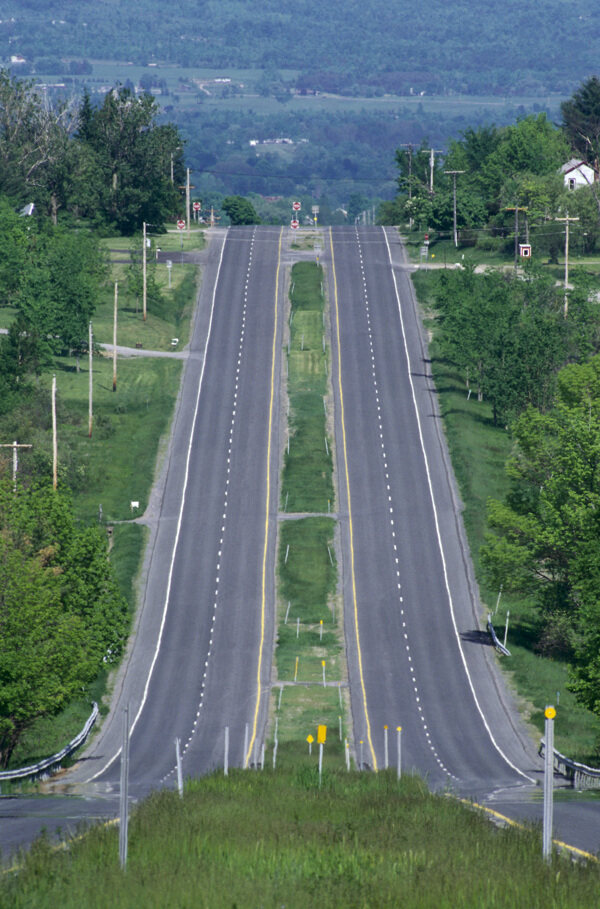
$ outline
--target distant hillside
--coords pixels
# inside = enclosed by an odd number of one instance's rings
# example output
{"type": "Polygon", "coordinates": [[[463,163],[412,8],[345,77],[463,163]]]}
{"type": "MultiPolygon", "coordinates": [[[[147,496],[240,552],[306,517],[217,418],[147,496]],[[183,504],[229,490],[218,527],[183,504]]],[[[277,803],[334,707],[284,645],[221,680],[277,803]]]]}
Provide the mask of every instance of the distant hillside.
{"type": "Polygon", "coordinates": [[[396,94],[464,92],[471,94],[534,94],[554,91],[565,94],[598,68],[600,57],[600,21],[586,0],[537,0],[506,0],[502,3],[469,4],[466,0],[430,0],[425,4],[383,0],[339,0],[335,3],[318,4],[311,0],[181,0],[167,5],[161,0],[138,0],[134,3],[108,0],[4,0],[0,25],[0,60],[6,63],[19,54],[27,61],[16,65],[23,70],[59,62],[62,58],[176,62],[191,66],[297,70],[301,90],[321,89],[353,94],[392,92],[396,94]]]}

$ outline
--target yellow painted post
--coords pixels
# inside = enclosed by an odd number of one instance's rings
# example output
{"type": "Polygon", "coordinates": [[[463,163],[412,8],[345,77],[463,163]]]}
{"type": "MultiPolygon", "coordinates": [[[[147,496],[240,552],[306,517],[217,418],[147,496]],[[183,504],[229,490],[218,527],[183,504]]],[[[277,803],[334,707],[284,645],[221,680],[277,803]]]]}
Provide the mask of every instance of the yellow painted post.
{"type": "Polygon", "coordinates": [[[306,739],[308,743],[309,747],[309,757],[312,753],[312,744],[314,740],[314,737],[310,734],[309,734],[306,739]]]}
{"type": "Polygon", "coordinates": [[[299,657],[297,655],[295,662],[294,682],[298,681],[297,680],[298,668],[299,661],[299,657]]]}

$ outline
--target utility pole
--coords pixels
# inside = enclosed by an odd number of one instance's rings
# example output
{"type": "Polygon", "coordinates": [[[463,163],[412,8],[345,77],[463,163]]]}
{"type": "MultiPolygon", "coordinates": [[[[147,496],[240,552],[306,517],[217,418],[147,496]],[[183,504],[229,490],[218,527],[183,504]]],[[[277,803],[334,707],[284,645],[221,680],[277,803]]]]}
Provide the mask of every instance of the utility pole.
{"type": "Polygon", "coordinates": [[[568,297],[567,293],[568,289],[568,266],[569,244],[569,223],[579,221],[579,217],[569,217],[567,209],[565,218],[555,218],[555,220],[565,223],[565,271],[564,286],[565,290],[564,303],[564,317],[567,318],[568,312],[568,297]]]}
{"type": "Polygon", "coordinates": [[[90,320],[89,325],[88,351],[89,371],[89,395],[88,418],[88,435],[90,439],[92,436],[93,408],[93,402],[92,398],[93,390],[93,367],[92,350],[93,336],[92,323],[90,320]]]}
{"type": "MultiPolygon", "coordinates": [[[[412,165],[413,143],[407,143],[400,146],[408,149],[408,196],[409,200],[412,200],[412,165]]],[[[409,218],[409,228],[412,229],[413,225],[413,219],[411,215],[409,218]]]]}
{"type": "Polygon", "coordinates": [[[146,248],[147,227],[145,220],[143,223],[143,239],[142,262],[143,290],[143,320],[146,321],[147,317],[147,271],[146,248]]]}
{"type": "Polygon", "coordinates": [[[31,448],[32,444],[19,444],[16,440],[12,443],[6,443],[0,444],[0,448],[13,448],[13,469],[12,473],[13,477],[13,489],[16,493],[16,482],[18,467],[18,448],[31,448]]]}
{"type": "Polygon", "coordinates": [[[453,176],[453,231],[455,248],[459,247],[458,246],[457,223],[457,211],[456,188],[456,179],[457,175],[464,174],[465,170],[445,170],[444,173],[453,176]]]}
{"type": "Polygon", "coordinates": [[[430,179],[429,180],[429,192],[431,196],[434,194],[434,174],[435,154],[441,152],[442,150],[432,148],[422,150],[422,153],[429,154],[430,179]]]}
{"type": "Polygon", "coordinates": [[[53,374],[52,385],[52,395],[51,399],[52,405],[52,420],[53,442],[53,487],[55,491],[57,488],[57,437],[56,414],[56,376],[53,374]]]}
{"type": "Polygon", "coordinates": [[[118,283],[115,281],[114,288],[114,303],[113,326],[113,392],[116,392],[117,388],[117,320],[118,288],[118,283]]]}
{"type": "Polygon", "coordinates": [[[527,207],[519,206],[517,204],[514,206],[505,207],[506,211],[515,211],[515,225],[514,232],[515,230],[514,249],[514,268],[517,269],[519,258],[519,211],[527,212],[528,211],[527,207]]]}
{"type": "Polygon", "coordinates": [[[190,169],[188,166],[186,173],[186,216],[187,232],[187,236],[188,242],[190,239],[190,169]]]}

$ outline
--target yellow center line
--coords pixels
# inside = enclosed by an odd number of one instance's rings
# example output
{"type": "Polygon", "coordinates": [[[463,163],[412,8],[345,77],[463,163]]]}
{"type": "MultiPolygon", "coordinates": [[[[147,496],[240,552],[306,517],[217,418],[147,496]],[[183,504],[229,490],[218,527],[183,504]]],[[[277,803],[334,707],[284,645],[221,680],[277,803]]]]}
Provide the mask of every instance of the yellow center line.
{"type": "Polygon", "coordinates": [[[377,760],[372,741],[371,732],[363,670],[363,666],[359,627],[355,571],[355,560],[353,538],[353,526],[347,450],[344,404],[342,381],[339,310],[338,299],[338,290],[331,227],[330,230],[330,245],[334,292],[334,299],[338,361],[338,382],[343,448],[345,477],[348,508],[350,550],[351,558],[351,582],[352,588],[354,621],[357,649],[359,674],[367,732],[367,739],[372,757],[372,764],[374,771],[378,770],[377,760]]]}
{"type": "Polygon", "coordinates": [[[266,493],[262,571],[262,583],[259,648],[257,671],[257,690],[252,732],[247,752],[244,758],[244,767],[248,766],[256,738],[262,692],[262,683],[261,678],[264,646],[265,626],[266,597],[267,557],[268,550],[270,501],[271,493],[271,460],[273,415],[275,387],[276,344],[278,329],[278,308],[279,282],[283,229],[281,229],[279,236],[274,308],[274,324],[272,346],[272,355],[267,450],[266,465],[266,493]]]}

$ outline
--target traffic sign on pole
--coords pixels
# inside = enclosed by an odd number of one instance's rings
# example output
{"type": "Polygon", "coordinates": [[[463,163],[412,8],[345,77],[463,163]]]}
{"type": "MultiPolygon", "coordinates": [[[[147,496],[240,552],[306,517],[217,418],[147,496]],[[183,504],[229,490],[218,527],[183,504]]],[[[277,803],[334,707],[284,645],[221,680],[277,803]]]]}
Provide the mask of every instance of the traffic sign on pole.
{"type": "Polygon", "coordinates": [[[292,205],[293,210],[296,211],[300,211],[301,209],[301,202],[299,201],[294,201],[292,205]]]}
{"type": "Polygon", "coordinates": [[[177,229],[180,230],[184,230],[186,225],[186,224],[185,220],[181,219],[177,221],[177,229]]]}
{"type": "Polygon", "coordinates": [[[299,221],[295,219],[293,219],[292,221],[291,219],[290,225],[292,229],[297,230],[299,227],[299,221]]]}
{"type": "Polygon", "coordinates": [[[197,201],[193,203],[193,210],[196,211],[200,211],[201,209],[201,203],[197,201]]]}

